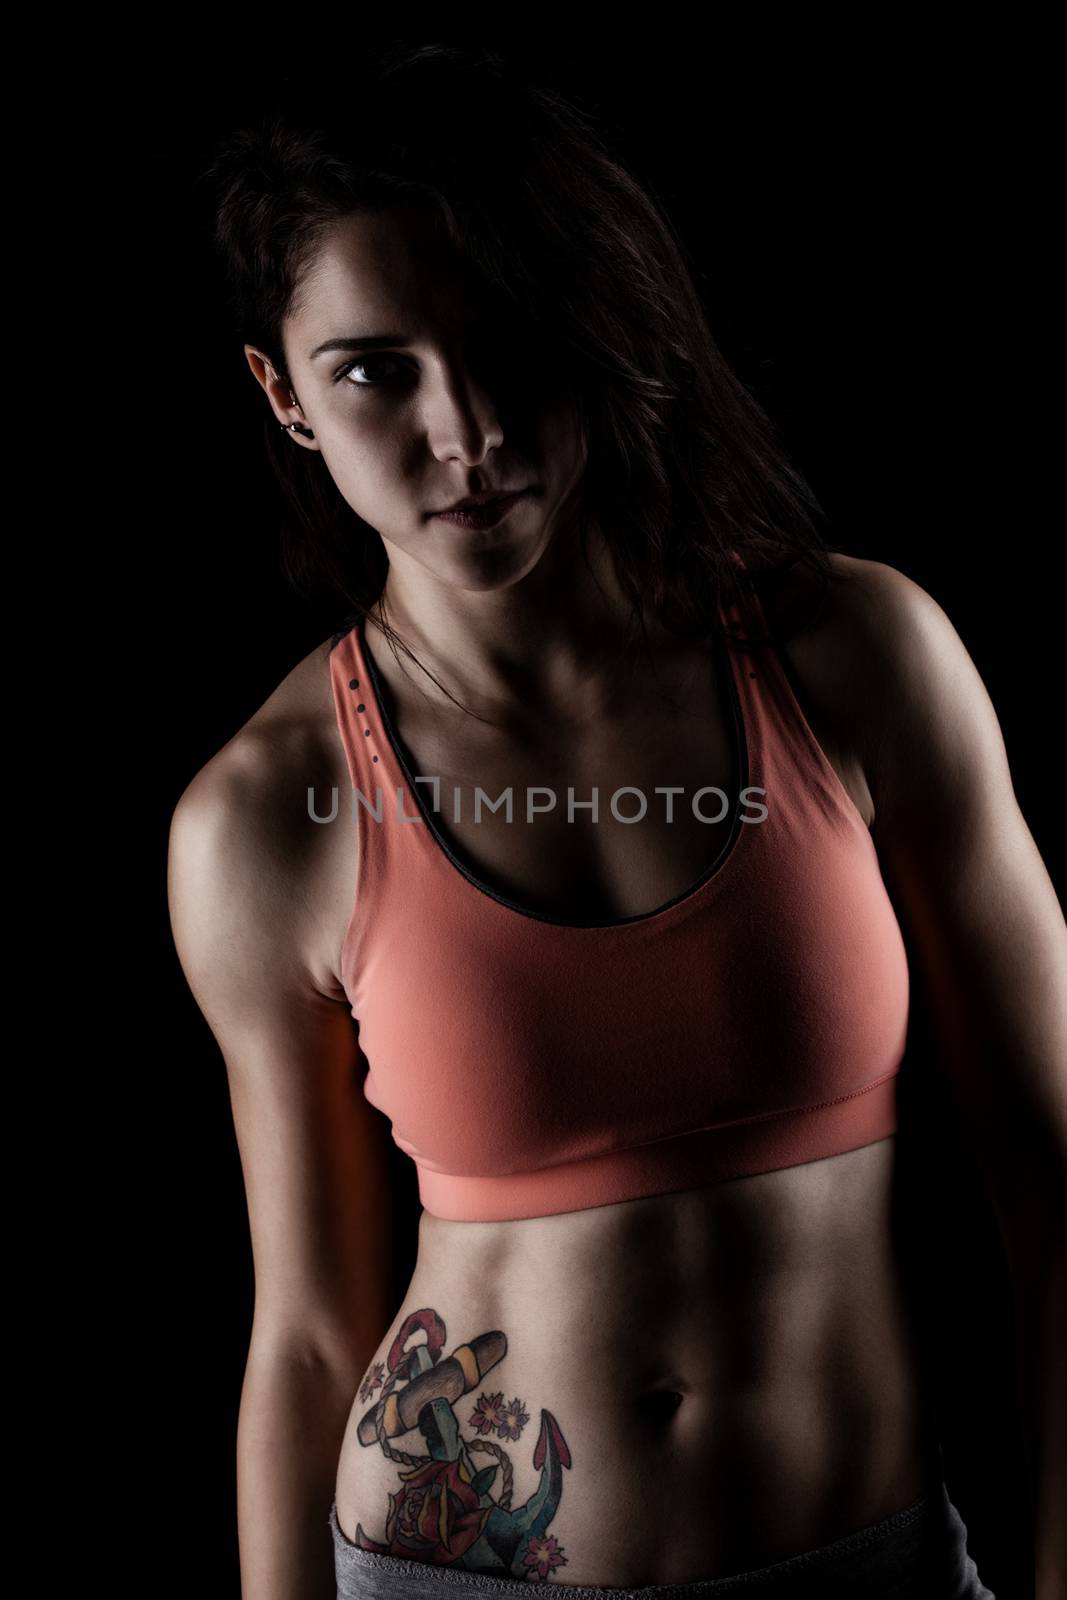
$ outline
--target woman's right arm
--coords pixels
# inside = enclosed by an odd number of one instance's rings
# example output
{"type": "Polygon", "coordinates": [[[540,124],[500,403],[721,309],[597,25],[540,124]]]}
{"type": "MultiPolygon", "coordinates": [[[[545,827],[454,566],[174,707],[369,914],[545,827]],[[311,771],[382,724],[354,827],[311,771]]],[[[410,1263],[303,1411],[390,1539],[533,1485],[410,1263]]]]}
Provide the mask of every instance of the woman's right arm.
{"type": "Polygon", "coordinates": [[[338,998],[323,950],[323,897],[314,891],[330,849],[309,819],[295,820],[292,805],[279,805],[277,751],[256,748],[231,743],[200,772],[182,795],[171,822],[168,887],[173,933],[185,976],[223,1054],[246,1190],[255,1275],[254,1315],[240,1404],[237,1443],[238,1527],[243,1600],[334,1600],[336,1589],[328,1518],[345,1424],[356,1389],[395,1312],[388,1123],[363,1097],[355,1029],[347,1006],[338,998]]]}

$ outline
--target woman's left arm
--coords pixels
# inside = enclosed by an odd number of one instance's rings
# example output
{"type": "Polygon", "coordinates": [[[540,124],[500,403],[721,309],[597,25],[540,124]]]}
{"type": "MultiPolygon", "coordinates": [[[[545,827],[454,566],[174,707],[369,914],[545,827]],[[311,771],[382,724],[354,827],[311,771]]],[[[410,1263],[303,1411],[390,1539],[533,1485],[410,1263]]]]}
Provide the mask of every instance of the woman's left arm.
{"type": "Polygon", "coordinates": [[[944,611],[927,592],[891,566],[856,561],[849,622],[863,661],[860,740],[875,811],[872,833],[885,874],[922,966],[944,1068],[973,1137],[1004,1242],[1015,1292],[1020,1387],[1033,1505],[1038,1600],[1059,1600],[1067,1567],[1067,1222],[1067,929],[1056,892],[1016,799],[999,721],[978,671],[944,611]]]}

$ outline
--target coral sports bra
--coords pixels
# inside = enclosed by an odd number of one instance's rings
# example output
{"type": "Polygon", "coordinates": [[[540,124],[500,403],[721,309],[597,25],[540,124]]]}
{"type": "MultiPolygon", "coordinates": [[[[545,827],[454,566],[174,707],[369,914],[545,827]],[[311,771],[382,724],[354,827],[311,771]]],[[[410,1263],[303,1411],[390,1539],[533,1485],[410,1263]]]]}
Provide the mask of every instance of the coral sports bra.
{"type": "MultiPolygon", "coordinates": [[[[550,1215],[709,1185],[840,1154],[886,1138],[896,1131],[896,1080],[904,1052],[910,1004],[906,950],[868,828],[815,738],[774,647],[742,653],[723,632],[716,636],[732,704],[741,782],[725,846],[696,884],[657,910],[607,923],[575,924],[523,909],[477,879],[437,830],[423,784],[416,785],[360,621],[333,640],[330,668],[338,724],[355,794],[341,797],[339,817],[358,829],[358,885],[342,949],[342,979],[366,1065],[363,1093],[391,1121],[393,1139],[416,1162],[422,1206],[444,1220],[491,1221],[550,1215]]],[[[742,611],[733,604],[719,614],[744,636],[742,611]]],[[[750,616],[763,625],[754,596],[750,616]]]]}

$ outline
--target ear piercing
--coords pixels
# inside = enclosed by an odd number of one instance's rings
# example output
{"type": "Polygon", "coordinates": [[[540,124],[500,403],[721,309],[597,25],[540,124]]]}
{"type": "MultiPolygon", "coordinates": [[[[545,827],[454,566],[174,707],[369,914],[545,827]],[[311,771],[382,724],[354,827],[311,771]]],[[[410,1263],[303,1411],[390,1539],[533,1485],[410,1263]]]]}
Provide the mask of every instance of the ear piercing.
{"type": "MultiPolygon", "coordinates": [[[[279,424],[283,431],[295,432],[310,438],[315,437],[312,430],[298,423],[294,422],[289,424],[283,423],[279,424]]],[[[299,406],[294,392],[291,387],[289,391],[291,400],[293,404],[299,406]]]]}

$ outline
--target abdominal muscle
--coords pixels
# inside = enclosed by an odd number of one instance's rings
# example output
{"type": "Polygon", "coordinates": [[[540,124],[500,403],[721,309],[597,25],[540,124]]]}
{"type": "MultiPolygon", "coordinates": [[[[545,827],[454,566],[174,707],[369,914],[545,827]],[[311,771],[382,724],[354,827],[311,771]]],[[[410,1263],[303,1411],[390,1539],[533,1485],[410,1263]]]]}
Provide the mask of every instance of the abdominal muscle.
{"type": "Polygon", "coordinates": [[[347,1539],[405,1559],[571,1585],[636,1587],[724,1576],[783,1560],[881,1520],[915,1500],[935,1482],[934,1449],[926,1435],[922,1385],[891,1230],[893,1138],[845,1155],[711,1187],[540,1218],[490,1223],[450,1222],[422,1213],[417,1264],[398,1313],[364,1375],[347,1424],[336,1480],[337,1519],[347,1539]],[[388,1438],[361,1442],[360,1425],[390,1388],[400,1431],[388,1438]]]}

